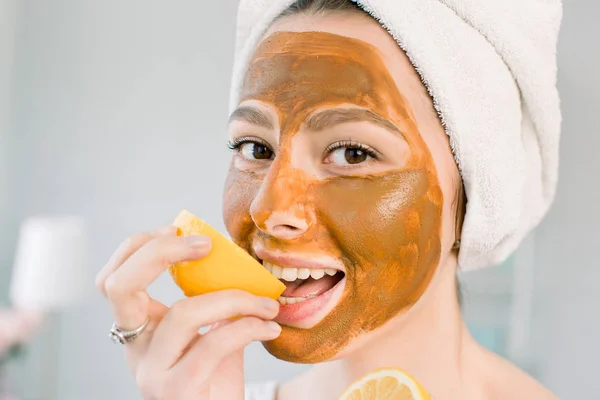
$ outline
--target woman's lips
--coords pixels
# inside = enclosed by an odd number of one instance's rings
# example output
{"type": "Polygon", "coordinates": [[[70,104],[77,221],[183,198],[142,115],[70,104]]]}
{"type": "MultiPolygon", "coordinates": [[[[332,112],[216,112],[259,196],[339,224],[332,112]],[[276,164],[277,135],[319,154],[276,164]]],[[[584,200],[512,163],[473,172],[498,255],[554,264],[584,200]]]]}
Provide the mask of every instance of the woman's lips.
{"type": "Polygon", "coordinates": [[[279,299],[281,305],[279,314],[275,320],[280,323],[305,328],[309,328],[316,323],[332,310],[340,296],[338,292],[343,289],[345,282],[344,266],[339,260],[326,256],[304,255],[297,253],[286,253],[279,251],[269,251],[259,246],[255,246],[253,250],[258,258],[262,261],[265,268],[284,283],[287,288],[279,299]]]}
{"type": "Polygon", "coordinates": [[[334,303],[339,296],[335,295],[345,287],[345,277],[340,280],[330,289],[316,296],[310,296],[298,302],[297,297],[293,297],[287,298],[282,296],[279,300],[281,304],[279,313],[275,320],[277,322],[286,325],[293,325],[300,328],[309,328],[313,326],[317,323],[335,307],[334,303]],[[282,304],[290,299],[294,299],[295,302],[288,304],[282,304]]]}

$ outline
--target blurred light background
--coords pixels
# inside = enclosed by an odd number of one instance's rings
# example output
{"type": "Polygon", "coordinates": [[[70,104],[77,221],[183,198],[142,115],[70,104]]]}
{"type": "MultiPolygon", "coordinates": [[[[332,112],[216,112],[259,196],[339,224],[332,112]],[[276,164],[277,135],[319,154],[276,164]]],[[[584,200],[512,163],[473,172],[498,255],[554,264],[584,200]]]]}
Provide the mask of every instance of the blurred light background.
{"type": "MultiPolygon", "coordinates": [[[[8,290],[21,222],[32,215],[79,215],[86,221],[88,246],[84,293],[77,304],[56,315],[36,336],[23,355],[13,360],[3,372],[14,394],[23,400],[59,399],[64,400],[140,399],[123,359],[122,350],[106,337],[112,318],[92,279],[120,242],[130,234],[170,223],[182,207],[199,214],[224,232],[220,210],[222,185],[229,157],[225,142],[229,77],[232,63],[236,1],[78,0],[0,0],[0,305],[9,307],[8,290]],[[53,394],[43,392],[50,375],[53,394]]],[[[514,256],[502,267],[463,276],[465,312],[470,328],[480,342],[524,367],[562,398],[596,398],[600,392],[597,361],[600,357],[600,271],[597,253],[600,246],[600,193],[597,116],[600,111],[600,56],[596,41],[600,34],[600,4],[592,0],[570,0],[564,3],[565,13],[559,48],[559,84],[564,110],[561,175],[557,198],[550,215],[514,256]]],[[[274,360],[256,344],[247,349],[247,376],[249,380],[284,379],[306,368],[274,360]]],[[[151,293],[169,304],[182,296],[165,275],[151,287],[151,293]]]]}

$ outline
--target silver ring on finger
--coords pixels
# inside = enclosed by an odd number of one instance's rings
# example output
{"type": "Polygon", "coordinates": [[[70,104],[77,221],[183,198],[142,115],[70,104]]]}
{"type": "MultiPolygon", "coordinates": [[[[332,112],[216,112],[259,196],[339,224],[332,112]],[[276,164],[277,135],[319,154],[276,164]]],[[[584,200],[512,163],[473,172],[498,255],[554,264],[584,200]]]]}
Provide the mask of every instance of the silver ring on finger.
{"type": "Polygon", "coordinates": [[[116,326],[116,323],[113,323],[108,336],[114,343],[121,344],[125,344],[134,340],[145,330],[148,325],[150,318],[148,317],[144,323],[139,327],[134,330],[125,330],[116,326]]]}

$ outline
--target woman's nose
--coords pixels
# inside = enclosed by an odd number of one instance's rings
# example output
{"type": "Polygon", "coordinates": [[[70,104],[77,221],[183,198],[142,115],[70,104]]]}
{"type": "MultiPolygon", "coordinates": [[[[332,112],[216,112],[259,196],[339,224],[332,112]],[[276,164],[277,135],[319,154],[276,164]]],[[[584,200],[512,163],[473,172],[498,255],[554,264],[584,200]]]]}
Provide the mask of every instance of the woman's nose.
{"type": "Polygon", "coordinates": [[[303,235],[308,230],[308,224],[304,218],[295,216],[292,212],[286,211],[273,211],[264,222],[262,227],[258,227],[269,235],[279,239],[288,240],[297,238],[303,235]]]}
{"type": "Polygon", "coordinates": [[[260,190],[251,205],[250,214],[256,226],[265,233],[273,237],[284,240],[290,240],[300,237],[307,231],[311,224],[310,212],[307,207],[306,196],[308,185],[301,171],[288,169],[283,171],[274,169],[274,164],[264,180],[260,190]]]}

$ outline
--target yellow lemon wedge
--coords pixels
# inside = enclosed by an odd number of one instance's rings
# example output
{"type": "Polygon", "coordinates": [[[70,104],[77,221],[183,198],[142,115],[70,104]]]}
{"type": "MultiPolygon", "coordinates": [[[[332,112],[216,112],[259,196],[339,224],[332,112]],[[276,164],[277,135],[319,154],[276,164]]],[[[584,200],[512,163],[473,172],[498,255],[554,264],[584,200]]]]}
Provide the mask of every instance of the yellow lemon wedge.
{"type": "Polygon", "coordinates": [[[212,247],[210,253],[201,260],[177,263],[168,268],[174,281],[183,291],[186,296],[193,296],[221,290],[232,289],[244,290],[256,295],[277,299],[287,287],[276,278],[257,261],[245,251],[216,230],[207,223],[188,211],[182,210],[173,223],[178,229],[178,235],[182,236],[195,235],[204,235],[212,238],[212,247]]]}
{"type": "Polygon", "coordinates": [[[431,400],[431,398],[425,389],[411,376],[407,373],[397,368],[384,368],[373,371],[351,385],[342,395],[338,400],[431,400]]]}

